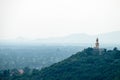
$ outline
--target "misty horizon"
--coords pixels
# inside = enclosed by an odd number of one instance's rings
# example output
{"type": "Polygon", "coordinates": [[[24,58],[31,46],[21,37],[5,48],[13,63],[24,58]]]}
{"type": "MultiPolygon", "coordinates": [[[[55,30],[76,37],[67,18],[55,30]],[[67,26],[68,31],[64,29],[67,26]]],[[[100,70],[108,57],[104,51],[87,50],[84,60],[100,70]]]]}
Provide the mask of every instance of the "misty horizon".
{"type": "Polygon", "coordinates": [[[15,38],[22,39],[22,38],[29,39],[47,38],[52,37],[60,37],[65,36],[76,33],[83,33],[91,35],[95,35],[105,33],[116,31],[120,31],[120,22],[119,24],[120,18],[120,9],[119,11],[120,5],[119,6],[120,1],[118,0],[84,0],[86,1],[80,0],[74,0],[76,1],[70,0],[63,0],[59,1],[53,0],[49,1],[49,0],[42,1],[38,0],[1,0],[0,3],[0,11],[1,9],[0,18],[0,39],[4,40],[17,39],[15,38]]]}

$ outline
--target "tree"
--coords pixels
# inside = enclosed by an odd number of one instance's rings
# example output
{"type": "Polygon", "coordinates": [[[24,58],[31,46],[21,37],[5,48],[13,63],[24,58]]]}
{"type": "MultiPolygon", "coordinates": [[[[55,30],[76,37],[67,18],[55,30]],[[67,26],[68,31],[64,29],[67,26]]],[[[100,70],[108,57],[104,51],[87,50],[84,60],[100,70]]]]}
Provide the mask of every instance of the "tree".
{"type": "Polygon", "coordinates": [[[113,47],[115,48],[112,50],[117,51],[118,50],[117,47],[113,47]]]}

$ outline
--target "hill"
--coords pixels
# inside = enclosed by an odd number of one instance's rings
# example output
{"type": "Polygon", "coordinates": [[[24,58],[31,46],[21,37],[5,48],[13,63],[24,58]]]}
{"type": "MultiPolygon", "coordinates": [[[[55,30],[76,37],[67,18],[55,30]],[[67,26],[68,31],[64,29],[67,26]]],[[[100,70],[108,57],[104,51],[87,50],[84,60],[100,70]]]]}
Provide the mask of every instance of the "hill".
{"type": "Polygon", "coordinates": [[[21,75],[13,76],[9,77],[8,76],[6,80],[120,80],[120,51],[115,48],[112,50],[108,50],[104,49],[102,52],[102,55],[99,55],[99,51],[92,48],[87,48],[82,51],[77,53],[66,59],[62,61],[45,68],[39,71],[40,70],[35,70],[35,69],[31,71],[30,70],[21,75]]]}
{"type": "Polygon", "coordinates": [[[78,53],[63,61],[53,65],[50,67],[46,68],[42,70],[41,71],[41,78],[43,78],[43,80],[120,80],[120,51],[116,50],[111,51],[113,50],[106,51],[106,50],[102,52],[102,55],[97,55],[100,53],[93,50],[95,49],[91,48],[88,48],[81,52],[78,52],[78,53]]]}

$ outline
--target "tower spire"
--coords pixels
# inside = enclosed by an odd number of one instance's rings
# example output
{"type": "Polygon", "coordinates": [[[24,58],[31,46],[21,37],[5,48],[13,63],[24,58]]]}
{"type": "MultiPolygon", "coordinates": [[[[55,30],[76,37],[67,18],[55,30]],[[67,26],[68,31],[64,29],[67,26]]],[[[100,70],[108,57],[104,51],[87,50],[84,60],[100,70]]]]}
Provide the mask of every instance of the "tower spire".
{"type": "Polygon", "coordinates": [[[100,39],[96,38],[95,48],[98,49],[99,49],[99,40],[100,39]]]}

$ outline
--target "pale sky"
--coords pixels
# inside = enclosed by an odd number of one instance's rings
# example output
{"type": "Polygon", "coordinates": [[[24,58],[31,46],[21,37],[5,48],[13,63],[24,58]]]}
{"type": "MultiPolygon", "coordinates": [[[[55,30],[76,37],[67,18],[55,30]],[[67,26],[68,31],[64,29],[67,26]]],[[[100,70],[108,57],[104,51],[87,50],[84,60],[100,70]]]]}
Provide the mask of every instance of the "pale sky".
{"type": "Polygon", "coordinates": [[[36,39],[41,38],[56,37],[63,36],[75,33],[83,33],[93,35],[101,33],[103,33],[115,31],[120,31],[120,0],[0,0],[0,39],[15,39],[19,37],[22,37],[28,39],[36,39]]]}

